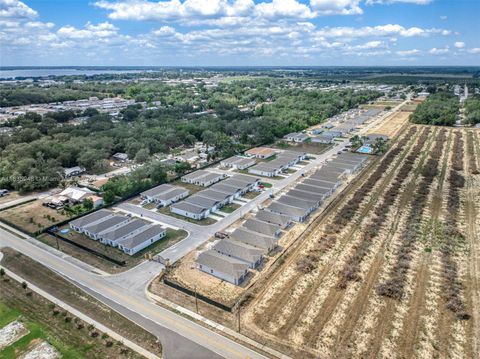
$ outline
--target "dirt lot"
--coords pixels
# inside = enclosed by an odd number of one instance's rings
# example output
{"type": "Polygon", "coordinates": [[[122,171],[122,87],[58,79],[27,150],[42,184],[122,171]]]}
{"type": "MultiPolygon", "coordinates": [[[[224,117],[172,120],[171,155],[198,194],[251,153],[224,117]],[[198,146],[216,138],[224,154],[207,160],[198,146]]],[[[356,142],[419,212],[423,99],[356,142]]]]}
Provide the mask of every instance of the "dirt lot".
{"type": "Polygon", "coordinates": [[[307,142],[300,143],[296,143],[281,141],[270,147],[277,149],[296,151],[300,152],[304,152],[314,154],[319,154],[323,153],[329,149],[330,145],[326,144],[307,142]]]}
{"type": "Polygon", "coordinates": [[[410,113],[408,112],[396,112],[391,116],[386,119],[380,124],[369,131],[370,134],[382,134],[387,136],[391,138],[395,137],[403,126],[405,125],[408,120],[410,113]]]}
{"type": "MultiPolygon", "coordinates": [[[[394,138],[390,150],[367,170],[322,214],[299,231],[295,244],[243,293],[246,299],[241,309],[242,333],[294,357],[311,358],[323,357],[327,358],[478,358],[480,331],[479,292],[479,244],[480,176],[477,172],[480,164],[480,135],[478,131],[467,139],[466,130],[424,126],[407,125],[398,139],[394,138]]],[[[202,303],[200,311],[225,325],[236,328],[236,314],[220,313],[202,303]]],[[[395,122],[405,123],[408,113],[396,116],[395,122]]],[[[191,308],[191,298],[175,298],[191,308]]],[[[240,291],[230,287],[229,292],[240,291]]]]}
{"type": "MultiPolygon", "coordinates": [[[[113,259],[127,262],[123,267],[87,251],[72,244],[57,239],[53,236],[49,234],[43,234],[38,237],[39,240],[55,248],[59,249],[63,252],[81,260],[101,270],[111,273],[119,273],[134,267],[145,260],[145,254],[150,254],[155,255],[183,239],[188,235],[184,230],[177,230],[167,229],[167,236],[148,247],[132,256],[127,255],[117,248],[105,245],[98,241],[95,241],[82,234],[72,231],[62,236],[74,242],[104,254],[113,259]]],[[[69,228],[67,225],[61,228],[69,228]]]]}
{"type": "Polygon", "coordinates": [[[9,194],[4,196],[0,197],[0,204],[1,204],[12,201],[16,200],[22,197],[22,196],[17,193],[19,192],[10,192],[9,194]]]}
{"type": "MultiPolygon", "coordinates": [[[[56,297],[122,335],[148,350],[161,356],[161,347],[157,342],[157,338],[108,307],[104,305],[44,266],[13,250],[7,248],[2,250],[4,256],[1,262],[3,266],[56,297]]],[[[45,310],[42,306],[42,302],[37,296],[29,299],[29,309],[34,316],[33,320],[38,321],[45,319],[47,324],[52,326],[52,330],[65,331],[64,326],[56,326],[51,317],[51,308],[48,312],[48,318],[41,317],[45,310]]],[[[0,284],[0,298],[6,301],[7,305],[14,307],[24,303],[16,301],[12,282],[2,282],[0,284]]],[[[67,333],[63,334],[72,336],[72,341],[66,343],[75,343],[79,338],[74,339],[76,329],[69,329],[67,333]]],[[[99,356],[84,355],[84,357],[102,357],[120,358],[124,355],[112,354],[113,355],[99,356]]],[[[120,346],[114,345],[116,351],[120,346]]]]}
{"type": "Polygon", "coordinates": [[[13,224],[22,229],[28,232],[33,233],[52,226],[69,218],[68,216],[62,214],[58,211],[49,208],[42,205],[42,200],[38,200],[31,202],[8,209],[0,212],[0,217],[6,221],[13,224]]]}

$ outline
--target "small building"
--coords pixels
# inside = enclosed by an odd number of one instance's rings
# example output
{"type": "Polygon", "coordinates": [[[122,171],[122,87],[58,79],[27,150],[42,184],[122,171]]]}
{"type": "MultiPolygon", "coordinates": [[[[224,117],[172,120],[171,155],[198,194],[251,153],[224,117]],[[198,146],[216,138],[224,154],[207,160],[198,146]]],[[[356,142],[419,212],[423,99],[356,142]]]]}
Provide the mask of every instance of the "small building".
{"type": "Polygon", "coordinates": [[[267,163],[260,163],[248,169],[249,173],[261,176],[268,177],[275,177],[279,175],[282,172],[283,168],[282,166],[276,166],[275,164],[267,163]]]}
{"type": "Polygon", "coordinates": [[[213,249],[223,255],[237,259],[242,261],[248,264],[251,269],[256,268],[262,260],[262,255],[263,251],[255,247],[241,242],[229,239],[222,239],[217,242],[213,247],[213,249]]]}
{"type": "Polygon", "coordinates": [[[221,254],[214,250],[207,250],[199,254],[196,260],[197,266],[198,269],[204,272],[236,285],[240,285],[247,275],[248,273],[249,264],[241,260],[221,254]]]}
{"type": "Polygon", "coordinates": [[[96,224],[109,218],[113,217],[114,213],[108,210],[102,209],[87,215],[74,220],[70,222],[70,228],[76,231],[82,234],[87,226],[96,224]]]}
{"type": "Polygon", "coordinates": [[[243,227],[251,231],[259,233],[265,235],[273,237],[279,237],[282,233],[281,229],[278,225],[272,224],[258,220],[259,219],[248,219],[243,223],[243,227]]]}
{"type": "Polygon", "coordinates": [[[239,227],[230,234],[230,238],[261,249],[263,253],[267,253],[273,250],[276,246],[276,241],[273,237],[265,235],[260,234],[256,232],[251,231],[243,227],[239,227]]]}
{"type": "Polygon", "coordinates": [[[98,222],[99,223],[90,224],[84,227],[83,233],[92,239],[99,240],[101,236],[104,232],[107,232],[117,228],[125,224],[129,221],[129,217],[121,215],[114,214],[114,215],[110,217],[105,220],[98,222]]]}
{"type": "Polygon", "coordinates": [[[81,175],[81,174],[85,173],[86,169],[84,167],[78,166],[74,166],[76,167],[66,168],[64,170],[64,174],[65,178],[69,178],[81,175]]]}
{"type": "Polygon", "coordinates": [[[276,213],[262,209],[257,212],[255,216],[255,219],[264,222],[277,225],[279,228],[284,229],[288,228],[292,223],[292,221],[290,217],[277,213],[276,213]]]}
{"type": "Polygon", "coordinates": [[[165,207],[186,197],[189,195],[189,190],[182,187],[167,184],[163,184],[141,193],[141,198],[148,203],[154,202],[159,206],[165,207]]]}
{"type": "Polygon", "coordinates": [[[182,182],[188,183],[200,186],[207,187],[224,179],[227,176],[224,174],[214,173],[204,170],[199,170],[181,177],[182,182]]]}
{"type": "Polygon", "coordinates": [[[267,208],[269,211],[287,216],[293,220],[297,222],[304,222],[310,213],[309,211],[304,209],[288,205],[275,201],[270,204],[267,208]]]}
{"type": "Polygon", "coordinates": [[[172,204],[170,207],[170,211],[173,213],[197,220],[201,220],[207,217],[210,213],[210,208],[190,203],[183,201],[178,203],[172,204]]]}
{"type": "Polygon", "coordinates": [[[319,135],[311,138],[311,142],[314,143],[331,144],[333,141],[335,137],[331,134],[327,133],[323,133],[319,135]]]}
{"type": "Polygon", "coordinates": [[[138,219],[134,219],[121,226],[106,232],[102,233],[99,239],[101,243],[107,244],[111,246],[116,247],[118,243],[117,242],[131,235],[139,232],[144,229],[149,224],[142,220],[138,219]]]}
{"type": "Polygon", "coordinates": [[[275,155],[276,151],[273,149],[265,147],[257,147],[252,149],[245,151],[245,154],[248,156],[257,158],[262,159],[267,159],[275,155]]]}
{"type": "Polygon", "coordinates": [[[283,138],[288,141],[293,142],[299,143],[307,141],[309,138],[309,136],[307,134],[300,132],[296,133],[291,133],[284,136],[283,138]]]}
{"type": "Polygon", "coordinates": [[[156,242],[162,238],[166,236],[166,229],[161,226],[157,224],[153,224],[146,227],[148,228],[137,233],[133,233],[127,237],[117,241],[117,246],[125,253],[129,255],[133,255],[156,242]]]}
{"type": "Polygon", "coordinates": [[[119,153],[116,153],[112,156],[113,160],[117,161],[118,162],[124,162],[128,161],[129,157],[126,153],[122,153],[118,152],[119,153]]]}
{"type": "Polygon", "coordinates": [[[317,199],[309,199],[290,196],[287,192],[287,194],[280,197],[276,200],[279,204],[280,203],[294,207],[297,207],[305,210],[309,213],[313,212],[313,211],[319,207],[320,201],[317,199]]]}
{"type": "Polygon", "coordinates": [[[238,170],[243,170],[256,164],[255,158],[247,157],[234,156],[223,160],[219,164],[223,167],[230,168],[238,170]]]}

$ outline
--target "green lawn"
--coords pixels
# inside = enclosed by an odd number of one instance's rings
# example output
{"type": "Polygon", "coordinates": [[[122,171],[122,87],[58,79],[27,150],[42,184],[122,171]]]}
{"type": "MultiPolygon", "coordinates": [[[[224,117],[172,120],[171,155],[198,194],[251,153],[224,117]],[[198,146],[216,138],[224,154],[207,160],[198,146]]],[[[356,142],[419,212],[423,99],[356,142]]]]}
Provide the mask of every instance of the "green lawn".
{"type": "Polygon", "coordinates": [[[221,208],[220,211],[227,213],[231,213],[235,211],[237,209],[241,207],[240,205],[235,203],[232,203],[228,205],[221,208]]]}

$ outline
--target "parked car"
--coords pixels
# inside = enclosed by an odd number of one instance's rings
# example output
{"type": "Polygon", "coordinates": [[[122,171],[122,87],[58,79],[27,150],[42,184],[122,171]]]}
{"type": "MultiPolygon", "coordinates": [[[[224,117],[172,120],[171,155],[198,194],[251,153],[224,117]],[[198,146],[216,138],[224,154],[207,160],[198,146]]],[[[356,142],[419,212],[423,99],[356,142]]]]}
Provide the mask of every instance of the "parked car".
{"type": "Polygon", "coordinates": [[[5,196],[9,194],[9,191],[5,189],[0,189],[0,197],[1,197],[5,196]]]}

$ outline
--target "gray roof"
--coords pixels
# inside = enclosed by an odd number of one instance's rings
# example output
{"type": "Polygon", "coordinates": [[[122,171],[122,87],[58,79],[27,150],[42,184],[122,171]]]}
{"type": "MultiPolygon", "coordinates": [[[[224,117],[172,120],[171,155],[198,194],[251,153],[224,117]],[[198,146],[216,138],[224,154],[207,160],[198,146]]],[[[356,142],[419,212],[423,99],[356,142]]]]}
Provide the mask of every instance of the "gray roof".
{"type": "Polygon", "coordinates": [[[310,176],[310,178],[315,179],[319,179],[323,181],[327,181],[331,182],[336,183],[340,181],[339,176],[340,178],[339,174],[331,171],[327,168],[323,167],[322,168],[310,176]]]}
{"type": "Polygon", "coordinates": [[[204,176],[211,173],[205,170],[199,170],[194,172],[193,172],[183,176],[182,177],[181,179],[184,180],[191,180],[196,179],[200,177],[204,176]]]}
{"type": "Polygon", "coordinates": [[[293,189],[288,192],[287,195],[292,197],[311,202],[314,202],[318,204],[322,202],[325,198],[325,194],[320,193],[316,192],[307,191],[304,189],[293,189]]]}
{"type": "Polygon", "coordinates": [[[303,183],[296,186],[295,189],[296,190],[307,192],[320,195],[323,196],[330,192],[330,189],[322,187],[305,184],[304,185],[303,183]]]}
{"type": "Polygon", "coordinates": [[[166,193],[178,187],[168,184],[164,184],[160,185],[148,190],[141,193],[142,196],[149,196],[151,197],[166,193]]]}
{"type": "Polygon", "coordinates": [[[211,190],[213,190],[231,195],[232,195],[242,190],[245,187],[233,186],[223,183],[219,183],[214,185],[211,187],[211,190]]]}
{"type": "Polygon", "coordinates": [[[116,239],[121,238],[143,227],[148,225],[148,223],[142,220],[138,219],[134,219],[123,225],[113,230],[105,233],[102,237],[107,240],[115,241],[116,239]]]}
{"type": "Polygon", "coordinates": [[[346,169],[352,170],[356,168],[361,164],[359,163],[354,163],[356,164],[350,163],[342,162],[339,160],[334,160],[330,162],[330,165],[335,166],[335,168],[346,169]]]}
{"type": "Polygon", "coordinates": [[[291,206],[281,203],[277,202],[272,202],[267,208],[268,210],[292,217],[302,217],[307,215],[309,213],[304,209],[300,208],[291,206]]]}
{"type": "Polygon", "coordinates": [[[343,175],[345,172],[345,168],[342,168],[335,166],[335,163],[329,162],[327,162],[322,168],[323,171],[329,171],[329,172],[337,174],[339,176],[343,175]]]}
{"type": "Polygon", "coordinates": [[[160,225],[156,224],[149,225],[145,230],[138,233],[131,235],[124,239],[117,242],[124,247],[128,249],[132,249],[156,236],[161,233],[167,230],[160,225]]]}
{"type": "Polygon", "coordinates": [[[219,203],[219,202],[220,201],[209,198],[201,196],[201,192],[198,193],[189,197],[185,200],[183,201],[192,204],[209,209],[213,207],[219,203]]]}
{"type": "Polygon", "coordinates": [[[226,180],[219,184],[221,184],[241,188],[242,190],[255,182],[248,183],[244,181],[239,181],[233,178],[226,180]]]}
{"type": "Polygon", "coordinates": [[[99,223],[87,226],[85,226],[85,228],[89,233],[94,234],[98,234],[107,230],[119,224],[128,220],[128,217],[121,215],[114,215],[113,217],[106,219],[106,220],[99,223]]]}
{"type": "Polygon", "coordinates": [[[230,179],[238,181],[240,181],[248,183],[255,183],[255,182],[260,180],[261,179],[250,175],[242,174],[234,174],[230,179]]]}
{"type": "Polygon", "coordinates": [[[248,244],[261,249],[267,252],[275,246],[275,240],[273,237],[260,234],[241,227],[236,229],[233,233],[230,234],[230,237],[241,242],[248,244]]]}
{"type": "Polygon", "coordinates": [[[198,191],[198,195],[218,201],[223,201],[231,197],[231,194],[227,194],[223,192],[217,191],[213,189],[209,189],[199,192],[198,191]]]}
{"type": "Polygon", "coordinates": [[[290,217],[265,210],[259,210],[256,215],[255,218],[261,221],[278,225],[282,227],[287,225],[291,221],[290,217]]]}
{"type": "Polygon", "coordinates": [[[226,164],[229,165],[245,165],[256,162],[254,158],[251,158],[236,156],[222,160],[221,162],[226,164]]]}
{"type": "Polygon", "coordinates": [[[265,172],[273,172],[278,170],[283,166],[281,165],[270,164],[274,161],[272,161],[267,163],[266,162],[262,163],[260,163],[250,168],[249,167],[249,171],[253,170],[265,172]]]}
{"type": "Polygon", "coordinates": [[[301,182],[304,184],[321,188],[329,189],[333,189],[335,187],[335,183],[330,181],[322,180],[314,178],[309,178],[301,182]]]}
{"type": "Polygon", "coordinates": [[[275,236],[279,230],[280,229],[277,225],[273,224],[271,224],[255,219],[249,219],[244,222],[243,227],[247,228],[249,230],[269,236],[275,236]]]}
{"type": "Polygon", "coordinates": [[[200,177],[195,178],[195,181],[198,181],[204,183],[210,182],[210,181],[223,178],[223,176],[222,174],[214,173],[209,173],[205,175],[200,177]]]}
{"type": "Polygon", "coordinates": [[[238,259],[226,256],[219,253],[214,250],[208,250],[199,254],[196,260],[198,264],[204,265],[220,273],[226,274],[238,280],[238,279],[242,277],[248,268],[248,264],[238,259]]]}
{"type": "Polygon", "coordinates": [[[296,198],[287,194],[277,199],[277,202],[285,204],[291,206],[301,208],[307,210],[311,208],[317,206],[318,202],[319,201],[296,198]]]}
{"type": "Polygon", "coordinates": [[[70,222],[73,226],[80,228],[81,228],[88,225],[92,223],[113,215],[113,212],[103,209],[101,209],[97,211],[77,219],[70,222]]]}
{"type": "Polygon", "coordinates": [[[260,249],[242,242],[237,241],[229,239],[222,239],[214,245],[213,249],[225,255],[235,257],[245,261],[249,263],[255,263],[262,257],[263,251],[260,249]]]}
{"type": "Polygon", "coordinates": [[[187,212],[195,214],[200,214],[207,211],[210,208],[192,204],[184,201],[177,203],[171,205],[170,208],[173,208],[187,212]]]}

